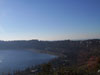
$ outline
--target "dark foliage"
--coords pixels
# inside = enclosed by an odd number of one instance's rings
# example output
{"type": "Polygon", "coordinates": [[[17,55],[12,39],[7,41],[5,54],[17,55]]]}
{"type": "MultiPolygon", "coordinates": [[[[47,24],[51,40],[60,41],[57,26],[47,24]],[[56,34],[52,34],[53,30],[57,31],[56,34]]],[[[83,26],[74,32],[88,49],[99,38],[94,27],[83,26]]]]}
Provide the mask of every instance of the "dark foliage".
{"type": "Polygon", "coordinates": [[[30,72],[31,68],[30,70],[28,70],[21,72],[20,71],[15,73],[15,75],[95,75],[99,74],[97,72],[100,68],[100,40],[98,39],[94,39],[90,40],[83,40],[73,41],[69,40],[57,41],[41,41],[37,40],[23,41],[0,41],[0,49],[34,49],[40,52],[48,53],[58,55],[59,57],[49,62],[51,63],[48,64],[44,64],[46,65],[39,66],[39,68],[35,68],[35,69],[39,69],[34,73],[30,72]],[[75,67],[77,68],[74,68],[75,67]]]}

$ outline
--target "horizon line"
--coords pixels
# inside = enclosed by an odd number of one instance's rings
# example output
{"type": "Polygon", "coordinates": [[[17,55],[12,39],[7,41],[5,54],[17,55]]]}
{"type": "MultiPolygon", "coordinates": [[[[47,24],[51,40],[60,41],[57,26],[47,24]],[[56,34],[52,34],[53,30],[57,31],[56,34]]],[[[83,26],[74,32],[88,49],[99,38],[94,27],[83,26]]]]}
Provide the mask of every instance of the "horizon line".
{"type": "Polygon", "coordinates": [[[13,40],[0,40],[1,41],[29,41],[33,40],[42,41],[58,41],[71,40],[75,41],[88,40],[100,40],[100,38],[91,38],[93,39],[89,38],[87,39],[64,39],[52,40],[46,40],[34,39],[25,39],[21,40],[23,39],[13,40]]]}

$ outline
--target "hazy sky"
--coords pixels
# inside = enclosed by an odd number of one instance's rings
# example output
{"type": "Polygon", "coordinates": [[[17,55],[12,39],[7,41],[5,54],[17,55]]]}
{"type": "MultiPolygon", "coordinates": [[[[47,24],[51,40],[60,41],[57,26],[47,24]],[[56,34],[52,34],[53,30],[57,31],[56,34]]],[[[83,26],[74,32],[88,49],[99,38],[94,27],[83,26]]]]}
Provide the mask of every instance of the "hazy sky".
{"type": "Polygon", "coordinates": [[[0,0],[0,40],[26,40],[30,39],[49,40],[53,40],[70,39],[86,39],[91,38],[89,39],[96,38],[100,38],[100,0],[0,0]]]}

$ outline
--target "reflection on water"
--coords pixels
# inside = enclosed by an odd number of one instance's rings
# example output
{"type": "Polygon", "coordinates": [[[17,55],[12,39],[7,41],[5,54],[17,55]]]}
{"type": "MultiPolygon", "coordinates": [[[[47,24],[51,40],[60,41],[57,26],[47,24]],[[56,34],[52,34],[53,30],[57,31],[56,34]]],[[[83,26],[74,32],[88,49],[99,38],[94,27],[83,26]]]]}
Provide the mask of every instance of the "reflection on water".
{"type": "Polygon", "coordinates": [[[35,52],[26,50],[0,50],[0,73],[5,72],[12,72],[20,69],[21,70],[25,69],[25,68],[37,65],[48,61],[53,58],[55,58],[55,56],[46,54],[40,53],[35,52]]]}

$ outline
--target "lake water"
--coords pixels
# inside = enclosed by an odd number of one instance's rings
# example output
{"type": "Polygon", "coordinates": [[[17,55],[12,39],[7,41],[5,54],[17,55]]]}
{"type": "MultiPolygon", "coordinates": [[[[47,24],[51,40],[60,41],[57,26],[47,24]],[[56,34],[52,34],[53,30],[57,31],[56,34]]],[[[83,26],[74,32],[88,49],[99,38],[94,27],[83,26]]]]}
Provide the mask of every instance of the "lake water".
{"type": "Polygon", "coordinates": [[[20,70],[24,70],[26,68],[40,64],[47,62],[52,59],[56,57],[55,56],[47,54],[40,53],[34,52],[36,51],[24,50],[0,50],[0,75],[4,72],[7,72],[5,73],[9,72],[13,72],[20,69],[20,70]]]}

